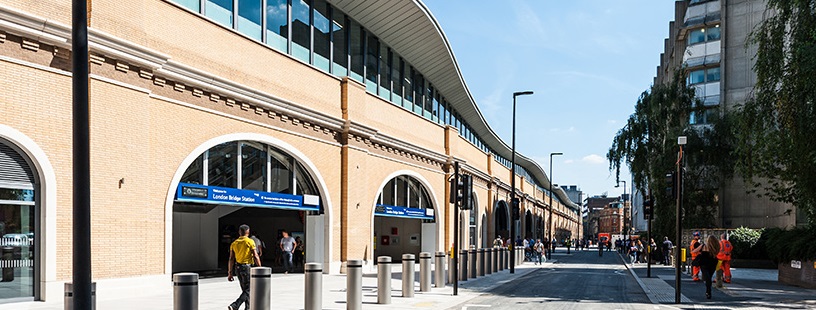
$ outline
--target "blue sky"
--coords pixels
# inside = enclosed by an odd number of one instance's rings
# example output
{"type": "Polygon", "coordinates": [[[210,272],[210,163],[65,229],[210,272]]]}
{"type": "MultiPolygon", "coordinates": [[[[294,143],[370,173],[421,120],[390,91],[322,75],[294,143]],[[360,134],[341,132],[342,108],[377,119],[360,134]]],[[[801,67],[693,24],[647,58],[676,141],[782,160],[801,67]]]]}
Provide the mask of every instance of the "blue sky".
{"type": "MultiPolygon", "coordinates": [[[[489,1],[485,0],[424,0],[448,38],[466,82],[480,109],[495,132],[510,145],[512,117],[512,92],[530,90],[536,94],[517,98],[516,148],[518,152],[535,160],[549,173],[549,152],[564,152],[553,159],[554,184],[577,184],[586,195],[599,195],[605,192],[612,196],[620,195],[624,189],[615,187],[615,177],[605,157],[613,138],[631,113],[640,94],[652,84],[668,30],[668,22],[674,18],[674,0],[628,0],[624,1],[590,0],[563,1],[523,0],[489,1]]],[[[621,172],[621,179],[629,182],[630,176],[628,170],[621,172]]]]}

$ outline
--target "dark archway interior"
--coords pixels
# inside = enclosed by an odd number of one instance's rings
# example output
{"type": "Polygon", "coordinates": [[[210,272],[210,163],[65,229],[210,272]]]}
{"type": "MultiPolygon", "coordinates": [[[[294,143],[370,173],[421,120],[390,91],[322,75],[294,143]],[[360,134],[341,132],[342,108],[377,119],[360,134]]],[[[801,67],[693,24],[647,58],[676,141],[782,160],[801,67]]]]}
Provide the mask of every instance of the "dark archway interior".
{"type": "Polygon", "coordinates": [[[508,209],[506,204],[504,201],[500,201],[498,204],[494,213],[495,219],[495,232],[497,236],[501,236],[505,239],[509,237],[508,213],[508,209]]]}

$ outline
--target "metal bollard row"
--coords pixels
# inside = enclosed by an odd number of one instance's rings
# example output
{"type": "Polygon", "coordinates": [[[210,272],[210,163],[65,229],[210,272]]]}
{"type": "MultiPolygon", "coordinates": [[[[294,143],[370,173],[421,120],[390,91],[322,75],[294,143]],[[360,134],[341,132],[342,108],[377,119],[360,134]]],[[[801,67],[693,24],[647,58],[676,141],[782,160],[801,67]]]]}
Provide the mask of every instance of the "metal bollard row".
{"type": "Polygon", "coordinates": [[[306,263],[304,268],[305,278],[305,283],[304,306],[305,310],[318,310],[322,309],[322,267],[320,263],[306,263]]]}
{"type": "Polygon", "coordinates": [[[468,251],[466,250],[462,250],[460,251],[459,260],[460,264],[459,265],[459,274],[460,272],[459,279],[461,281],[467,281],[468,279],[468,251]]]}
{"type": "Polygon", "coordinates": [[[362,270],[363,264],[362,260],[349,260],[347,263],[347,288],[346,295],[347,310],[362,310],[362,270]]]}
{"type": "Polygon", "coordinates": [[[415,255],[411,254],[402,254],[402,297],[414,297],[414,277],[415,255]]]}
{"type": "Polygon", "coordinates": [[[271,277],[272,269],[269,267],[254,267],[250,269],[250,289],[249,304],[251,309],[270,309],[271,303],[271,277]]]}
{"type": "Polygon", "coordinates": [[[469,251],[468,263],[468,272],[469,270],[468,277],[472,279],[478,278],[477,277],[477,257],[477,252],[474,245],[469,251]]]}
{"type": "Polygon", "coordinates": [[[431,285],[431,263],[432,257],[431,253],[425,252],[421,252],[419,257],[420,263],[420,292],[429,292],[431,285]]]}
{"type": "Polygon", "coordinates": [[[198,310],[199,306],[198,304],[199,300],[199,287],[198,285],[199,275],[195,273],[178,273],[173,275],[173,281],[174,285],[173,294],[173,310],[198,310]]]}
{"type": "Polygon", "coordinates": [[[436,252],[435,255],[434,277],[434,281],[435,287],[439,288],[445,286],[445,258],[446,256],[444,252],[436,252]]]}
{"type": "Polygon", "coordinates": [[[481,277],[485,276],[485,268],[486,264],[485,253],[485,248],[481,248],[477,250],[477,276],[481,277]]]}
{"type": "Polygon", "coordinates": [[[379,304],[391,304],[391,256],[380,256],[377,261],[378,263],[378,272],[377,277],[378,281],[377,302],[379,304]]]}

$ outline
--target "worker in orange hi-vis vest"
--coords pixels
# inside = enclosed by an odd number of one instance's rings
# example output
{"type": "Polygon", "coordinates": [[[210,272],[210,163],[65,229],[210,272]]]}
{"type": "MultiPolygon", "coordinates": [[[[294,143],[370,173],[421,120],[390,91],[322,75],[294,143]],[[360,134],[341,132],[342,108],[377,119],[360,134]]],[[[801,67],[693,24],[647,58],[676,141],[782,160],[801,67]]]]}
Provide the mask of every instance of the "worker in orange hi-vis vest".
{"type": "MultiPolygon", "coordinates": [[[[692,257],[692,262],[699,252],[693,250],[703,245],[700,241],[700,232],[693,232],[693,239],[690,243],[689,249],[692,257]]],[[[700,281],[700,277],[701,271],[699,266],[692,266],[692,281],[700,281]]]]}
{"type": "Polygon", "coordinates": [[[718,260],[722,261],[723,279],[725,283],[731,283],[731,274],[730,269],[731,257],[731,253],[733,249],[732,244],[727,240],[727,236],[724,232],[721,236],[720,245],[720,250],[717,256],[718,260]]]}

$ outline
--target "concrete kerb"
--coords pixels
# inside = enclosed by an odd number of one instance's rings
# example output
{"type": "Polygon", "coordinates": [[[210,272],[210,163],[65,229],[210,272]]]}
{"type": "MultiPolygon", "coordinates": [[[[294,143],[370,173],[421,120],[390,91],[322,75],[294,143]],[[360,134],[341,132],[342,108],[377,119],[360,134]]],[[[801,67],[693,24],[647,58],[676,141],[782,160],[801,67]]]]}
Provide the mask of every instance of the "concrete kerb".
{"type": "MultiPolygon", "coordinates": [[[[631,274],[641,288],[653,304],[660,304],[665,305],[666,302],[674,302],[674,289],[664,281],[658,278],[650,279],[655,281],[651,284],[664,284],[662,285],[652,285],[652,287],[660,286],[663,287],[656,290],[649,288],[630,266],[626,262],[626,260],[621,253],[617,253],[619,258],[623,264],[631,274]],[[671,291],[671,300],[667,300],[666,296],[668,291],[671,291]],[[667,291],[666,287],[670,288],[667,291]]],[[[689,304],[694,301],[691,300],[681,293],[681,303],[689,304]]]]}

